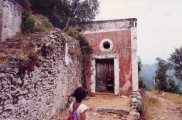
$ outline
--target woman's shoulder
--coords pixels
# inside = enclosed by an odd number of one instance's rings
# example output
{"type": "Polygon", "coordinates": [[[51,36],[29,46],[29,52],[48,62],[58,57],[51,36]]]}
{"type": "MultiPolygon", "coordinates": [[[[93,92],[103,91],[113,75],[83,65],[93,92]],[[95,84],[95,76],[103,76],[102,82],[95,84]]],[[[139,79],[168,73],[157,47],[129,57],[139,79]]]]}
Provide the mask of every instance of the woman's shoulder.
{"type": "Polygon", "coordinates": [[[89,107],[84,104],[80,104],[78,108],[78,111],[82,112],[81,113],[87,110],[88,108],[89,107]]]}

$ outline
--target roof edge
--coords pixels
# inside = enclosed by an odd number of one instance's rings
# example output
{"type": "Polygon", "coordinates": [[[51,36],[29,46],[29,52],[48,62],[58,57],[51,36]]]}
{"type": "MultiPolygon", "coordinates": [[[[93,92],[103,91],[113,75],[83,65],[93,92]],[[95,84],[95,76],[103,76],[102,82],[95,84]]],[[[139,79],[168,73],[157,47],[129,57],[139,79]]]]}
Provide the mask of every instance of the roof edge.
{"type": "Polygon", "coordinates": [[[137,21],[137,18],[126,18],[124,19],[117,19],[105,20],[91,21],[89,21],[81,23],[79,24],[87,24],[100,23],[114,22],[128,21],[137,21]]]}

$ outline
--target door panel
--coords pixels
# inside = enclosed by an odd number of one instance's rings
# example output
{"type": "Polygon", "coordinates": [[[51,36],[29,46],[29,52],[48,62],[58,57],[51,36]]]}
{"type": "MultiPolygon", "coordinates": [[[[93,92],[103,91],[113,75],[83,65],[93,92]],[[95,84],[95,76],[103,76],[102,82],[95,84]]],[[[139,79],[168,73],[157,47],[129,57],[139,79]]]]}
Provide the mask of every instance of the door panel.
{"type": "Polygon", "coordinates": [[[106,92],[108,91],[113,92],[114,90],[114,60],[112,59],[103,59],[99,60],[96,60],[96,91],[101,92],[106,92]]]}

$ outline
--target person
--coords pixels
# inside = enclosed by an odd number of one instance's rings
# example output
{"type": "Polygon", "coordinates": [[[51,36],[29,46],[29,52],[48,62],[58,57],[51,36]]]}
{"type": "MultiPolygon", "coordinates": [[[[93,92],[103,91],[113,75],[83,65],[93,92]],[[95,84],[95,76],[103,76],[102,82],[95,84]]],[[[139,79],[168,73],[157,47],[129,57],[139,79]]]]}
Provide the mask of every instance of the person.
{"type": "Polygon", "coordinates": [[[84,88],[80,87],[76,88],[76,89],[72,95],[75,99],[71,104],[70,107],[70,115],[68,119],[69,120],[86,120],[86,112],[88,109],[88,108],[84,103],[83,105],[82,100],[86,98],[87,94],[86,90],[84,88]],[[72,119],[71,117],[72,115],[72,119]]]}

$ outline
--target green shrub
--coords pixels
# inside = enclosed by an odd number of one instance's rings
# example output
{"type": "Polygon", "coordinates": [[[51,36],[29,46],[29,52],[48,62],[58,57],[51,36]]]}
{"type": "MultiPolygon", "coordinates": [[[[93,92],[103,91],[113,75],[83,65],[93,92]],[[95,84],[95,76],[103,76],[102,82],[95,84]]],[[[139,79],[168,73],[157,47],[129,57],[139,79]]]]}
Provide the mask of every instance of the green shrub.
{"type": "Polygon", "coordinates": [[[22,29],[24,33],[31,33],[35,31],[38,32],[45,32],[49,31],[53,29],[53,26],[45,16],[37,14],[33,15],[35,14],[32,14],[32,12],[28,10],[27,10],[23,12],[22,17],[22,29]]]}
{"type": "Polygon", "coordinates": [[[17,56],[18,63],[18,67],[19,71],[18,70],[17,76],[21,78],[19,79],[24,79],[25,74],[27,73],[29,75],[30,72],[34,71],[34,67],[37,66],[38,66],[38,55],[35,51],[31,50],[27,51],[29,52],[23,54],[19,54],[18,58],[17,56]]]}
{"type": "Polygon", "coordinates": [[[144,78],[140,76],[139,79],[139,88],[147,89],[146,88],[146,84],[145,86],[144,78]]]}
{"type": "Polygon", "coordinates": [[[176,85],[175,81],[171,79],[169,79],[168,82],[168,92],[177,93],[175,94],[180,94],[181,92],[179,85],[176,85]]]}
{"type": "Polygon", "coordinates": [[[74,29],[70,29],[66,31],[66,34],[72,37],[77,40],[79,40],[79,41],[82,51],[83,52],[87,50],[90,50],[91,48],[86,38],[81,34],[80,33],[78,30],[74,29]]]}
{"type": "Polygon", "coordinates": [[[25,10],[22,15],[22,25],[21,25],[23,33],[32,33],[34,31],[35,27],[35,22],[33,18],[32,17],[32,12],[28,10],[25,10]]]}
{"type": "Polygon", "coordinates": [[[53,27],[52,23],[49,22],[48,18],[42,15],[36,14],[31,16],[33,17],[33,18],[35,22],[35,31],[38,32],[45,32],[49,31],[53,29],[53,27]]]}
{"type": "MultiPolygon", "coordinates": [[[[163,91],[170,92],[178,94],[181,94],[182,92],[180,89],[180,87],[178,84],[177,86],[174,79],[173,81],[170,77],[166,82],[165,84],[163,83],[166,87],[166,89],[162,89],[163,91]]],[[[159,81],[160,80],[156,80],[155,89],[158,89],[160,93],[160,89],[159,89],[161,85],[159,81]]]]}

